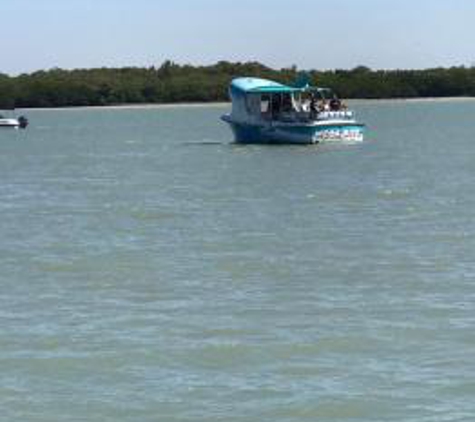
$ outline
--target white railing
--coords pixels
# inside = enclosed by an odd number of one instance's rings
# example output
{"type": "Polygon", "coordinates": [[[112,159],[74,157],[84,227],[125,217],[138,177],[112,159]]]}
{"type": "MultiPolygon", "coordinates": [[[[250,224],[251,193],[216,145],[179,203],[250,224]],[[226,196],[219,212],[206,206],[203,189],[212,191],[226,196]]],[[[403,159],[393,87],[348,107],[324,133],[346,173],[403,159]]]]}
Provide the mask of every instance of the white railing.
{"type": "Polygon", "coordinates": [[[352,119],[354,116],[352,111],[348,111],[344,110],[346,111],[325,111],[318,113],[317,119],[319,120],[338,119],[352,119]]]}

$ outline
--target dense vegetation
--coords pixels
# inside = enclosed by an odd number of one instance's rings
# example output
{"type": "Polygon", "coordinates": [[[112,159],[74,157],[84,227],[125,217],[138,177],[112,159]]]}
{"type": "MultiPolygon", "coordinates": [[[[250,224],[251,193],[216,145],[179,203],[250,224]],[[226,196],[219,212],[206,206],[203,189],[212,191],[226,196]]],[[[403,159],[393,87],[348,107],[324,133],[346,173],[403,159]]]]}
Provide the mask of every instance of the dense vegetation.
{"type": "MultiPolygon", "coordinates": [[[[230,80],[237,76],[255,76],[264,77],[290,84],[295,81],[299,73],[295,66],[278,70],[272,69],[256,62],[242,63],[232,63],[223,61],[210,66],[179,65],[166,60],[160,67],[140,68],[106,68],[69,70],[55,69],[25,74],[14,77],[0,73],[0,108],[27,107],[53,107],[124,104],[189,102],[207,102],[227,100],[227,88],[230,80]]],[[[459,67],[418,70],[407,70],[375,71],[363,66],[351,70],[313,71],[308,72],[313,84],[333,87],[343,98],[398,98],[464,96],[475,96],[475,67],[459,67]]]]}

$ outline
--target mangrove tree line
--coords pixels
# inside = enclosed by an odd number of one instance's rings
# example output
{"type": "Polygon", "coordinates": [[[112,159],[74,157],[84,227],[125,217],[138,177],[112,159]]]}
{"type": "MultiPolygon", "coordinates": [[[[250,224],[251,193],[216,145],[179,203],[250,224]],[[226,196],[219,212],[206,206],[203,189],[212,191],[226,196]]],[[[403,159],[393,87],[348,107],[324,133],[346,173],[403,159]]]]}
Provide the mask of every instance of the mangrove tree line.
{"type": "MultiPolygon", "coordinates": [[[[291,84],[297,79],[299,72],[295,66],[281,69],[273,69],[256,62],[234,63],[223,61],[207,66],[180,65],[166,60],[161,66],[145,68],[131,67],[66,70],[55,68],[50,70],[12,76],[0,73],[0,108],[90,106],[126,104],[193,102],[205,102],[226,101],[228,97],[227,88],[231,79],[238,76],[252,76],[268,78],[291,84]]],[[[313,85],[330,86],[344,98],[404,98],[460,96],[475,96],[475,67],[458,67],[417,70],[372,70],[362,65],[350,70],[307,71],[313,85]]]]}

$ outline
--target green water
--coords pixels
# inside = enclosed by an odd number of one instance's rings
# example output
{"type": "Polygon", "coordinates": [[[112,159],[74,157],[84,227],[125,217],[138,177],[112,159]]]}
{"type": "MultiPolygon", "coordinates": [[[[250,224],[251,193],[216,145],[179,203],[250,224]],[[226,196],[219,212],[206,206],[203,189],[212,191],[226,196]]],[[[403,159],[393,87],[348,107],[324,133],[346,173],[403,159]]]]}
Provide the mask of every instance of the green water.
{"type": "Polygon", "coordinates": [[[354,103],[360,118],[369,125],[365,142],[351,145],[289,146],[249,146],[233,144],[230,131],[218,118],[228,107],[185,107],[156,109],[27,111],[31,126],[25,131],[0,131],[0,421],[55,421],[274,422],[320,421],[333,422],[402,421],[427,422],[475,420],[475,220],[472,213],[475,207],[475,101],[354,103]]]}

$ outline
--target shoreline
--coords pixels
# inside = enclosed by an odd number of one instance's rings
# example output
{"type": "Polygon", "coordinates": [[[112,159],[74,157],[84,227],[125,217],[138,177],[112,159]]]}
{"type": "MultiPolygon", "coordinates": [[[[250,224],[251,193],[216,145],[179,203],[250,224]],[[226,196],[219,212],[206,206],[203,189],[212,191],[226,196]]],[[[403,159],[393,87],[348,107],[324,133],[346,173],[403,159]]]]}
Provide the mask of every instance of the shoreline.
{"type": "Polygon", "coordinates": [[[197,102],[195,103],[192,102],[188,103],[154,103],[132,104],[128,104],[106,105],[102,106],[98,105],[80,106],[50,107],[34,107],[18,108],[14,110],[35,111],[53,111],[72,110],[70,111],[79,110],[122,110],[135,109],[139,110],[144,109],[160,109],[183,108],[219,107],[224,107],[230,105],[232,102],[197,102]]]}
{"type": "MultiPolygon", "coordinates": [[[[48,111],[101,110],[133,110],[156,109],[190,108],[223,107],[231,107],[231,102],[189,102],[185,103],[167,103],[127,104],[123,104],[99,106],[77,106],[34,108],[19,108],[15,110],[34,111],[48,111]]],[[[416,98],[392,98],[370,99],[341,99],[348,102],[361,103],[396,102],[404,103],[437,102],[470,102],[475,101],[475,97],[420,97],[416,98]]]]}
{"type": "Polygon", "coordinates": [[[367,99],[345,99],[345,101],[360,102],[415,102],[413,103],[420,102],[468,102],[475,101],[475,97],[417,97],[413,98],[389,98],[367,99]]]}

